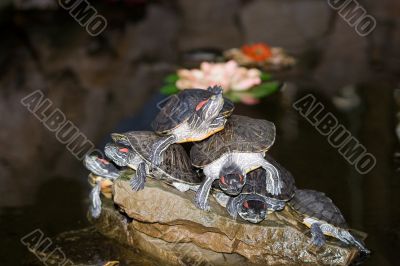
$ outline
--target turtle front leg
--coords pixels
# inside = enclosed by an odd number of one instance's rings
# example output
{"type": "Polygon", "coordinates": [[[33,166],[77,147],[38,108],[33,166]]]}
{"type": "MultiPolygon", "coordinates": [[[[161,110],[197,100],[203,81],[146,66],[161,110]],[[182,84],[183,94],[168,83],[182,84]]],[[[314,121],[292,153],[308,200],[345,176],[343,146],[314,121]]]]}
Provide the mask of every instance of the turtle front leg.
{"type": "Polygon", "coordinates": [[[275,211],[279,211],[284,209],[285,205],[285,201],[275,199],[271,198],[267,197],[269,198],[264,198],[264,200],[267,205],[269,210],[275,211]]]}
{"type": "Polygon", "coordinates": [[[131,177],[130,185],[132,189],[132,190],[137,191],[144,189],[145,184],[146,180],[147,173],[146,168],[146,164],[145,162],[141,162],[138,166],[136,171],[136,175],[132,178],[131,177]]]}
{"type": "Polygon", "coordinates": [[[91,204],[90,209],[91,216],[94,218],[98,218],[100,216],[101,212],[101,208],[102,204],[100,196],[101,190],[101,181],[98,181],[95,186],[92,190],[90,194],[90,200],[91,204]]]}
{"type": "Polygon", "coordinates": [[[311,240],[312,244],[318,247],[322,247],[325,244],[326,240],[325,236],[322,230],[321,231],[320,223],[313,223],[311,226],[311,232],[312,238],[311,240]]]}
{"type": "Polygon", "coordinates": [[[195,200],[195,204],[197,208],[208,211],[210,210],[210,207],[207,202],[208,200],[209,192],[210,192],[213,181],[217,179],[216,178],[210,177],[206,177],[206,180],[204,181],[203,182],[196,193],[195,200]]]}
{"type": "Polygon", "coordinates": [[[154,143],[152,150],[151,160],[152,162],[155,166],[159,166],[161,164],[162,160],[162,153],[172,144],[176,142],[176,136],[174,135],[170,135],[170,136],[163,138],[154,143]]]}
{"type": "Polygon", "coordinates": [[[281,192],[283,186],[279,173],[275,167],[271,164],[270,164],[266,161],[264,161],[261,167],[267,171],[268,176],[266,180],[266,187],[267,191],[273,195],[279,195],[281,192]]]}
{"type": "Polygon", "coordinates": [[[231,197],[222,192],[216,192],[218,193],[214,193],[213,195],[215,199],[222,207],[226,208],[230,199],[231,199],[231,197]]]}

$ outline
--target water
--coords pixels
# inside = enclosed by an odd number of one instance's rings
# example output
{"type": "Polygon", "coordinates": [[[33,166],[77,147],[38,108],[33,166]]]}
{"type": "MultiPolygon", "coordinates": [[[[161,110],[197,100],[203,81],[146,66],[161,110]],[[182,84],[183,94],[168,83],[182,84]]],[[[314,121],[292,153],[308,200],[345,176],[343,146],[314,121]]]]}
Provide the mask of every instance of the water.
{"type": "MultiPolygon", "coordinates": [[[[291,100],[288,92],[274,95],[264,100],[260,105],[252,106],[238,105],[235,113],[274,121],[277,127],[277,140],[270,152],[279,162],[292,172],[296,180],[297,187],[314,189],[324,191],[339,207],[351,227],[369,233],[366,243],[373,253],[364,265],[394,265],[398,258],[400,231],[400,209],[398,203],[399,179],[398,166],[393,158],[398,143],[395,135],[394,104],[390,96],[392,91],[365,89],[360,92],[361,105],[349,112],[338,111],[329,99],[314,91],[303,90],[300,86],[297,96],[291,100]],[[290,102],[311,91],[317,98],[327,106],[352,133],[378,160],[373,172],[362,176],[341,156],[337,150],[329,145],[327,139],[323,136],[292,108],[290,102]]],[[[61,232],[86,228],[88,224],[86,219],[87,199],[89,188],[86,183],[60,177],[53,177],[42,185],[33,205],[22,208],[4,208],[0,210],[1,238],[2,265],[20,265],[24,260],[29,266],[35,259],[20,242],[20,238],[38,227],[52,239],[61,232]]],[[[124,258],[126,263],[135,261],[143,265],[152,265],[152,262],[140,253],[123,252],[124,247],[114,248],[106,252],[101,248],[90,248],[87,244],[81,253],[98,260],[115,257],[124,258]]],[[[98,235],[92,234],[97,240],[92,245],[110,245],[109,241],[98,235]]],[[[153,100],[150,105],[145,107],[146,119],[150,119],[148,113],[155,112],[153,100]]],[[[126,119],[121,126],[128,131],[131,119],[126,119]]]]}

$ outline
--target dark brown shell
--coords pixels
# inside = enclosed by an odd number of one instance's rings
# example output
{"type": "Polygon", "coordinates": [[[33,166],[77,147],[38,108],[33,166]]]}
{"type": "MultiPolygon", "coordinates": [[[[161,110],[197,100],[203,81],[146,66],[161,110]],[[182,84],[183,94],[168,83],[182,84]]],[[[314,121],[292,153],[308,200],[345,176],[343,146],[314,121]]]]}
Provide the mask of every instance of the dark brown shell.
{"type": "Polygon", "coordinates": [[[205,166],[216,160],[226,153],[237,152],[263,152],[268,150],[273,144],[275,140],[276,131],[275,126],[271,121],[256,119],[244,116],[232,115],[228,120],[223,131],[218,132],[207,139],[194,144],[191,150],[190,155],[193,165],[200,168],[205,166]]]}
{"type": "MultiPolygon", "coordinates": [[[[159,134],[168,134],[169,132],[188,120],[195,112],[197,104],[211,97],[213,93],[207,90],[199,89],[186,89],[175,95],[170,96],[160,107],[160,111],[151,125],[155,132],[159,134]]],[[[225,116],[229,116],[233,112],[234,106],[232,102],[224,97],[224,104],[223,108],[220,112],[225,116]]]]}
{"type": "Polygon", "coordinates": [[[266,197],[272,198],[284,201],[289,201],[294,195],[296,187],[295,186],[295,181],[291,173],[275,161],[271,156],[267,156],[266,158],[268,162],[275,166],[279,173],[281,179],[283,183],[281,194],[277,195],[272,195],[266,191],[266,172],[263,168],[259,168],[247,174],[246,184],[243,189],[242,194],[256,194],[261,196],[266,197]]]}
{"type": "Polygon", "coordinates": [[[290,204],[296,211],[305,216],[315,218],[319,220],[324,221],[335,226],[343,228],[349,228],[342,214],[336,205],[332,201],[329,197],[327,197],[324,193],[312,190],[300,189],[295,191],[295,195],[290,202],[290,204]]]}
{"type": "MultiPolygon", "coordinates": [[[[159,167],[155,167],[154,171],[162,172],[158,174],[166,174],[168,178],[180,182],[190,184],[200,184],[202,180],[194,170],[190,162],[190,159],[183,147],[178,144],[172,144],[163,154],[163,160],[159,167]]],[[[150,160],[153,144],[161,138],[153,132],[147,131],[134,131],[121,134],[112,134],[113,140],[117,142],[124,142],[128,141],[134,151],[138,154],[150,165],[150,160]]]]}

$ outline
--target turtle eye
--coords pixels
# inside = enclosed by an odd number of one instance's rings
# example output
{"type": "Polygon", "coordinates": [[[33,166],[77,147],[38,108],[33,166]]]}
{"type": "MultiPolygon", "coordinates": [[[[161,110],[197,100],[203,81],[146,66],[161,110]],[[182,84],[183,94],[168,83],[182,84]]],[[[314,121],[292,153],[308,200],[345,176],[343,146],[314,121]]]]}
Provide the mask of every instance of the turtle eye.
{"type": "Polygon", "coordinates": [[[128,148],[120,148],[119,151],[123,153],[128,153],[128,148]]]}
{"type": "Polygon", "coordinates": [[[249,209],[249,206],[247,201],[246,200],[243,204],[243,206],[247,209],[249,209]]]}
{"type": "Polygon", "coordinates": [[[196,111],[198,111],[203,108],[205,104],[210,100],[208,99],[205,100],[200,102],[196,107],[196,111]]]}
{"type": "Polygon", "coordinates": [[[225,185],[227,185],[225,179],[225,177],[223,176],[221,176],[220,181],[225,185]]]}
{"type": "Polygon", "coordinates": [[[98,159],[98,161],[100,161],[102,163],[107,165],[108,164],[110,163],[106,160],[104,159],[98,159]]]}

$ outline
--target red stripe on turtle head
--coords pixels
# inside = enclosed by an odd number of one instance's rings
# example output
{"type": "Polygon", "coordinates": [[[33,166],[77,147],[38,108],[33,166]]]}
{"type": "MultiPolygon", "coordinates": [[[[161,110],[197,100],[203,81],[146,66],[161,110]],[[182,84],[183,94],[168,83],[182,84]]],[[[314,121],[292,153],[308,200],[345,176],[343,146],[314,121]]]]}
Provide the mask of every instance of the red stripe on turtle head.
{"type": "Polygon", "coordinates": [[[225,181],[225,177],[223,176],[221,176],[220,180],[223,184],[227,185],[225,181]]]}
{"type": "Polygon", "coordinates": [[[109,163],[107,160],[103,159],[99,159],[101,158],[97,159],[102,163],[105,164],[109,164],[109,163]]]}
{"type": "Polygon", "coordinates": [[[200,102],[196,107],[196,111],[198,111],[203,108],[205,104],[210,100],[208,99],[205,100],[200,102]]]}
{"type": "Polygon", "coordinates": [[[120,148],[119,151],[124,153],[128,153],[129,149],[128,151],[128,148],[120,148]]]}
{"type": "Polygon", "coordinates": [[[246,200],[243,204],[243,206],[247,209],[249,209],[249,206],[247,201],[246,200]]]}

